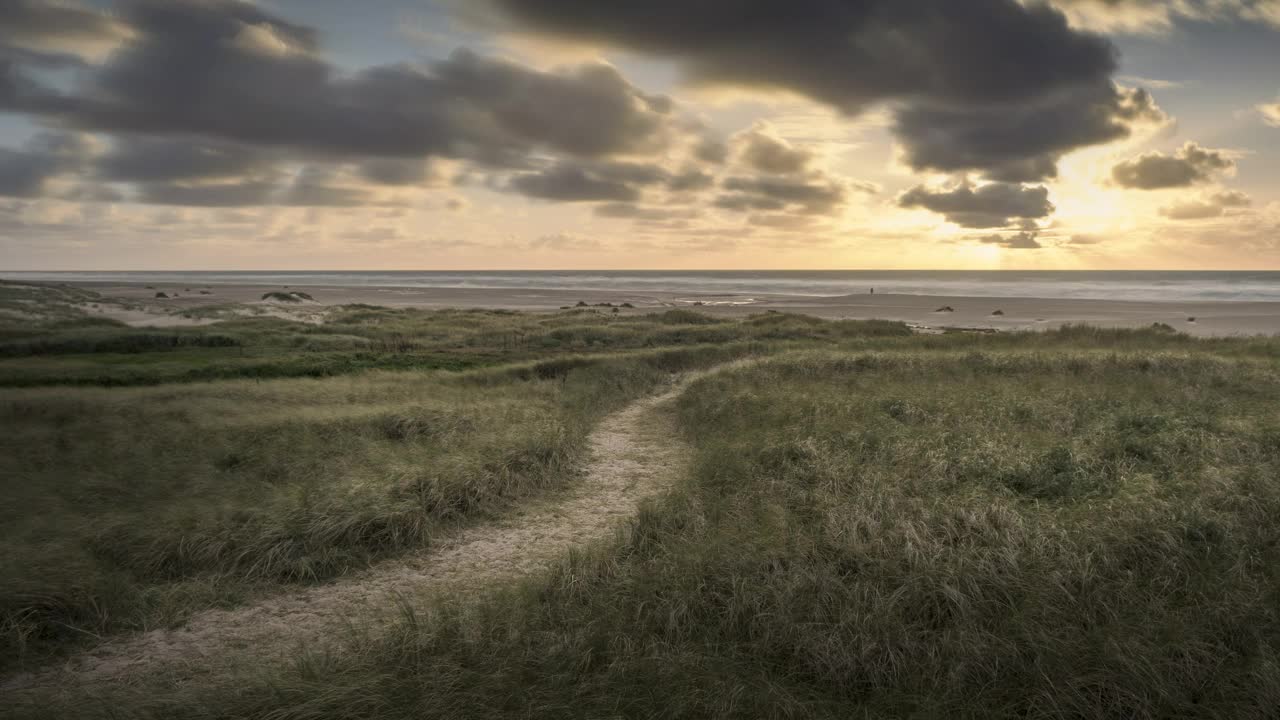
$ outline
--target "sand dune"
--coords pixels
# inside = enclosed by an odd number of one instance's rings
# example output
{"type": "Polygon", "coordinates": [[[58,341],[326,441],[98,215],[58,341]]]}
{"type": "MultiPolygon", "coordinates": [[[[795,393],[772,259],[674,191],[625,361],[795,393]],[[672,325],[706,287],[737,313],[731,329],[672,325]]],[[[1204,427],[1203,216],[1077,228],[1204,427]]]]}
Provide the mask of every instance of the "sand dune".
{"type": "MultiPolygon", "coordinates": [[[[394,307],[510,309],[532,311],[553,311],[579,303],[629,303],[635,307],[624,312],[646,312],[679,306],[713,314],[738,316],[771,310],[801,313],[831,319],[877,319],[900,320],[928,329],[955,327],[1007,330],[1047,329],[1070,323],[1085,323],[1108,327],[1144,327],[1160,321],[1189,334],[1204,336],[1280,334],[1280,303],[1187,301],[1153,302],[1109,300],[938,296],[878,294],[819,297],[792,295],[739,295],[583,290],[309,286],[288,288],[306,292],[322,305],[361,303],[394,307]],[[937,312],[947,306],[952,312],[937,312]]],[[[264,293],[283,289],[275,286],[249,285],[217,285],[203,293],[178,292],[176,297],[155,300],[155,289],[139,285],[79,283],[105,295],[143,303],[159,314],[215,303],[259,303],[264,293]]],[[[277,304],[271,306],[273,313],[290,309],[277,304]]],[[[309,304],[306,310],[314,311],[317,305],[309,304]]]]}

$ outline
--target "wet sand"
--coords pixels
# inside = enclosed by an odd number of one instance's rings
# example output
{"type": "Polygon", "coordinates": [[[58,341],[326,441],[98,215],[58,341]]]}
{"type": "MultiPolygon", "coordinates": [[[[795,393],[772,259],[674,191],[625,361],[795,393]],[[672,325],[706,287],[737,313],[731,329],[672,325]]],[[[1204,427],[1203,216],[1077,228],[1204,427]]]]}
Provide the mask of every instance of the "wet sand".
{"type": "Polygon", "coordinates": [[[673,308],[688,308],[715,315],[740,316],[773,310],[806,314],[831,319],[898,319],[929,330],[956,327],[1001,330],[1046,329],[1071,322],[1107,327],[1144,327],[1160,321],[1187,333],[1200,336],[1269,335],[1280,333],[1280,302],[1152,302],[1079,299],[1005,298],[877,294],[822,297],[790,295],[729,295],[589,290],[297,286],[217,285],[199,287],[85,282],[76,284],[107,296],[128,299],[162,315],[204,305],[231,303],[261,303],[262,294],[273,291],[302,291],[314,297],[317,304],[276,306],[281,308],[316,309],[320,306],[360,303],[393,307],[506,309],[547,312],[584,302],[593,305],[600,303],[631,304],[635,307],[622,312],[640,313],[673,308]],[[157,291],[177,297],[155,299],[157,291]],[[938,312],[948,306],[952,312],[938,312]]]}

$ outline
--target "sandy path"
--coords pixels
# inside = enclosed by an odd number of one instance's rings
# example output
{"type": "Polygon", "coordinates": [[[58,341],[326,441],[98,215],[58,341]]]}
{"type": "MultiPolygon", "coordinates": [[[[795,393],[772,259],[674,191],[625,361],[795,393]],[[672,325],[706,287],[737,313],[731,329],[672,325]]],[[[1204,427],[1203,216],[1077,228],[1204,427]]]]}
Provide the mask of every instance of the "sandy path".
{"type": "Polygon", "coordinates": [[[181,683],[226,671],[240,663],[266,661],[295,654],[300,645],[315,649],[352,627],[376,629],[399,616],[399,603],[439,592],[465,592],[492,582],[529,576],[564,556],[568,549],[610,536],[619,521],[632,515],[642,500],[664,490],[687,469],[688,450],[675,432],[670,403],[693,377],[687,376],[658,395],[643,399],[607,417],[590,435],[588,460],[580,483],[531,504],[501,522],[470,527],[444,539],[420,556],[387,562],[331,584],[229,610],[211,610],[196,615],[180,628],[147,632],[106,643],[49,670],[12,677],[0,687],[3,692],[52,687],[73,688],[105,683],[181,683]]]}

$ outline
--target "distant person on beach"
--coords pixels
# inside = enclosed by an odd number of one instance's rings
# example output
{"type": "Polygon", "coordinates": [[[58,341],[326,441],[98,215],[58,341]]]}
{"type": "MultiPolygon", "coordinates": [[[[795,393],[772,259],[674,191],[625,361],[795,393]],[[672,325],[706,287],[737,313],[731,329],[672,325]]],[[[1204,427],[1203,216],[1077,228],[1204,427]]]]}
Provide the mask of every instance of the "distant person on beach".
{"type": "Polygon", "coordinates": [[[871,288],[870,289],[870,294],[873,295],[874,295],[875,291],[874,287],[873,287],[871,288]]]}

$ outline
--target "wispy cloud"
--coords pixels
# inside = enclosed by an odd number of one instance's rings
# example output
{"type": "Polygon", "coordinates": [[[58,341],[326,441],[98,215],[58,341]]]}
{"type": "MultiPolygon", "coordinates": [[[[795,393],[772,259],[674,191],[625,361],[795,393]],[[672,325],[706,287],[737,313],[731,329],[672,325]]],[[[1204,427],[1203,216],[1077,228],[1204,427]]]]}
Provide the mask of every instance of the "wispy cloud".
{"type": "Polygon", "coordinates": [[[1163,90],[1181,88],[1186,86],[1187,82],[1150,78],[1133,75],[1123,75],[1116,78],[1121,82],[1128,85],[1158,90],[1163,90]]]}

